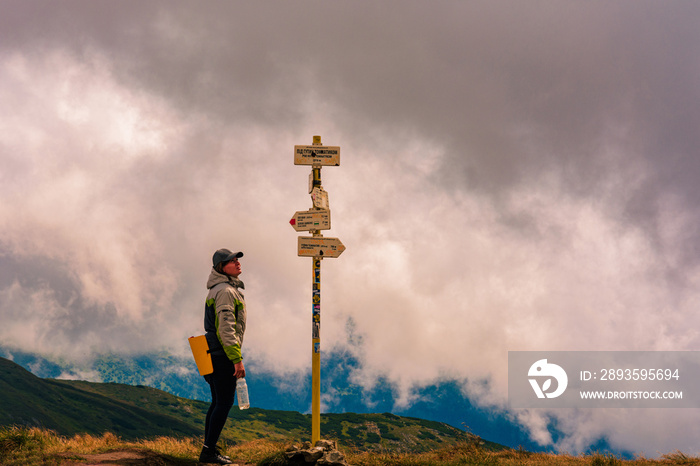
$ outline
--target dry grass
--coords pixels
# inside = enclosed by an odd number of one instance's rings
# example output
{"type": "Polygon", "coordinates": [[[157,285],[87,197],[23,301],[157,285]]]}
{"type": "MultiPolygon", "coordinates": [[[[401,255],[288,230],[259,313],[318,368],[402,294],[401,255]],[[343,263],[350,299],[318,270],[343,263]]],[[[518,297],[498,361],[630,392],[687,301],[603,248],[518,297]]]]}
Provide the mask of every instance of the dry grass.
{"type": "Polygon", "coordinates": [[[183,440],[168,438],[131,442],[123,440],[111,433],[106,433],[100,436],[95,436],[87,434],[79,434],[69,438],[61,436],[52,431],[43,429],[19,427],[0,428],[0,464],[10,466],[57,465],[66,464],[80,464],[85,456],[120,450],[132,451],[147,450],[174,458],[191,459],[197,458],[201,446],[196,447],[191,439],[183,440]]]}
{"type": "Polygon", "coordinates": [[[623,460],[611,455],[602,454],[582,455],[577,456],[564,454],[535,453],[518,450],[507,450],[496,452],[475,448],[466,445],[418,454],[388,454],[365,453],[349,455],[348,458],[351,464],[359,466],[419,466],[452,465],[489,465],[522,466],[548,465],[561,466],[620,466],[700,465],[700,459],[687,456],[681,453],[666,455],[657,460],[647,459],[642,457],[631,460],[623,460]]]}
{"type": "Polygon", "coordinates": [[[71,438],[62,438],[50,431],[42,431],[47,438],[52,438],[51,446],[55,447],[48,450],[51,451],[59,450],[68,451],[78,454],[91,454],[103,452],[112,449],[118,448],[122,443],[118,437],[111,433],[106,433],[101,436],[95,436],[87,434],[78,434],[71,438]]]}
{"type": "MultiPolygon", "coordinates": [[[[84,434],[66,438],[58,435],[54,432],[36,428],[10,427],[0,429],[0,464],[10,466],[57,465],[79,464],[87,456],[113,451],[147,451],[169,460],[164,464],[195,464],[201,448],[201,441],[196,439],[163,437],[132,442],[123,440],[110,433],[97,436],[84,434]]],[[[584,466],[700,465],[700,458],[688,456],[678,451],[664,455],[658,459],[637,458],[633,460],[623,460],[606,454],[578,455],[534,453],[521,450],[489,451],[474,443],[462,444],[424,453],[354,452],[341,448],[350,464],[358,466],[421,466],[450,465],[480,465],[533,466],[537,465],[584,466]]],[[[285,464],[283,453],[290,443],[260,439],[232,446],[224,446],[223,451],[240,463],[254,464],[264,466],[281,466],[285,464]]]]}

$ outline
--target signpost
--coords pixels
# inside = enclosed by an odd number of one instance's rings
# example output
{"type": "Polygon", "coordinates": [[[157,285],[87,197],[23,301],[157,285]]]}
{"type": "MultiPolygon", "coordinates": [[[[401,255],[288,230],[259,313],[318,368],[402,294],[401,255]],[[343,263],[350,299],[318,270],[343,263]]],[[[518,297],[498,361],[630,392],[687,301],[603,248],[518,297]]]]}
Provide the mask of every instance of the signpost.
{"type": "Polygon", "coordinates": [[[299,165],[326,166],[338,166],[340,163],[340,148],[336,146],[324,146],[315,144],[310,146],[296,145],[294,149],[295,153],[294,164],[299,165]]]}
{"type": "Polygon", "coordinates": [[[314,237],[298,237],[298,255],[304,257],[336,258],[340,256],[345,249],[345,247],[338,238],[323,237],[318,236],[314,237]]]}
{"type": "Polygon", "coordinates": [[[290,222],[295,231],[327,230],[331,228],[330,214],[330,210],[315,210],[314,209],[307,211],[300,211],[296,212],[290,222]]]}
{"type": "Polygon", "coordinates": [[[321,187],[314,187],[312,190],[311,195],[313,207],[317,209],[329,210],[329,202],[328,193],[321,187]]]}
{"type": "Polygon", "coordinates": [[[298,237],[298,257],[313,257],[312,266],[312,429],[311,440],[314,445],[320,438],[320,339],[321,283],[321,259],[326,258],[338,258],[346,248],[338,238],[327,238],[322,236],[321,231],[330,229],[330,211],[328,194],[321,185],[321,166],[338,166],[340,162],[340,148],[336,146],[321,146],[321,136],[313,136],[313,145],[309,146],[298,145],[294,146],[294,165],[311,165],[312,169],[309,179],[309,191],[311,195],[313,207],[309,210],[296,212],[290,222],[295,231],[310,231],[312,236],[304,236],[298,237]]]}

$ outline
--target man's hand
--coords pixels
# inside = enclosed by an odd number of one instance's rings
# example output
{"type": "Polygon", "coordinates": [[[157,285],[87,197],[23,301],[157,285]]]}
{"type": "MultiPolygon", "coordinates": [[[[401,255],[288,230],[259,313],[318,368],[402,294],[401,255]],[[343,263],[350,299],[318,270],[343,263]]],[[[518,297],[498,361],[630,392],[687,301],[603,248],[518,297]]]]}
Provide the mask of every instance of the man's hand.
{"type": "Polygon", "coordinates": [[[244,378],[245,376],[245,369],[242,360],[234,365],[235,372],[234,373],[234,377],[239,378],[244,378]]]}

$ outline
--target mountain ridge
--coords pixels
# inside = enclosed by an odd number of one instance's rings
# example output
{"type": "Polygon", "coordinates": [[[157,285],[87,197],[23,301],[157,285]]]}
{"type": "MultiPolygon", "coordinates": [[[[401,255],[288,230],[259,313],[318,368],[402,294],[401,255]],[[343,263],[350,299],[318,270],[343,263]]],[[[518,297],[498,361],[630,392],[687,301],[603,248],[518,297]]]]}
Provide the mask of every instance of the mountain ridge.
{"type": "MultiPolygon", "coordinates": [[[[507,413],[475,405],[463,391],[464,380],[444,379],[423,387],[416,387],[412,394],[413,401],[408,405],[397,406],[398,388],[387,379],[380,377],[369,389],[354,382],[355,373],[362,368],[361,362],[347,351],[330,350],[324,354],[321,363],[321,391],[323,395],[323,412],[338,413],[388,413],[446,423],[460,430],[479,432],[481,436],[513,448],[524,447],[531,451],[547,450],[534,442],[523,427],[515,422],[507,413]]],[[[88,380],[154,387],[184,398],[206,401],[210,399],[209,387],[199,374],[191,357],[178,357],[166,352],[128,355],[109,353],[95,354],[86,362],[78,363],[0,346],[0,357],[11,359],[41,378],[57,378],[84,379],[84,374],[90,375],[88,380]]],[[[284,379],[253,358],[248,358],[246,364],[249,391],[255,407],[309,413],[311,408],[311,374],[293,374],[293,379],[284,379]]]]}
{"type": "MultiPolygon", "coordinates": [[[[128,439],[162,436],[197,437],[202,435],[204,418],[208,407],[207,402],[180,397],[146,386],[39,378],[12,361],[0,357],[0,389],[4,395],[0,400],[0,426],[19,425],[45,427],[67,436],[83,433],[100,435],[107,431],[128,439]]],[[[473,439],[472,435],[443,423],[416,418],[397,416],[391,413],[375,414],[322,414],[322,435],[359,450],[422,451],[445,445],[473,439]]],[[[310,436],[310,416],[293,411],[282,411],[253,408],[244,411],[234,407],[222,436],[226,442],[234,443],[262,438],[277,440],[299,440],[310,436]]],[[[490,442],[484,442],[488,448],[501,449],[506,447],[490,442]]]]}
{"type": "Polygon", "coordinates": [[[97,394],[81,390],[64,381],[39,378],[20,366],[4,358],[0,358],[0,390],[4,394],[0,401],[0,425],[31,425],[44,427],[66,435],[71,435],[83,432],[92,432],[117,431],[126,438],[135,437],[135,433],[144,428],[150,428],[162,435],[188,435],[191,430],[178,419],[165,417],[157,413],[97,394]],[[137,430],[133,422],[137,422],[142,426],[137,430]],[[109,412],[110,416],[105,416],[104,412],[109,412]]]}

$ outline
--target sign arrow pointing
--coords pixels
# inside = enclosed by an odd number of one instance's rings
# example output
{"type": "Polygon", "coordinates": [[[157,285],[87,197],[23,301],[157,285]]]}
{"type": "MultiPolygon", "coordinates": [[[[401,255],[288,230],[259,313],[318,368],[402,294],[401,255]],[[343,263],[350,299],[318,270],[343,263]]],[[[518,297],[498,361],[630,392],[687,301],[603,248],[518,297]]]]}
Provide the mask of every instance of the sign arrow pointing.
{"type": "Polygon", "coordinates": [[[304,231],[327,230],[331,228],[330,214],[330,210],[310,210],[308,211],[299,211],[294,214],[293,218],[289,222],[296,231],[304,231]]]}
{"type": "Polygon", "coordinates": [[[338,258],[345,249],[345,247],[338,238],[322,237],[319,236],[315,237],[298,237],[298,256],[307,257],[338,258]]]}

